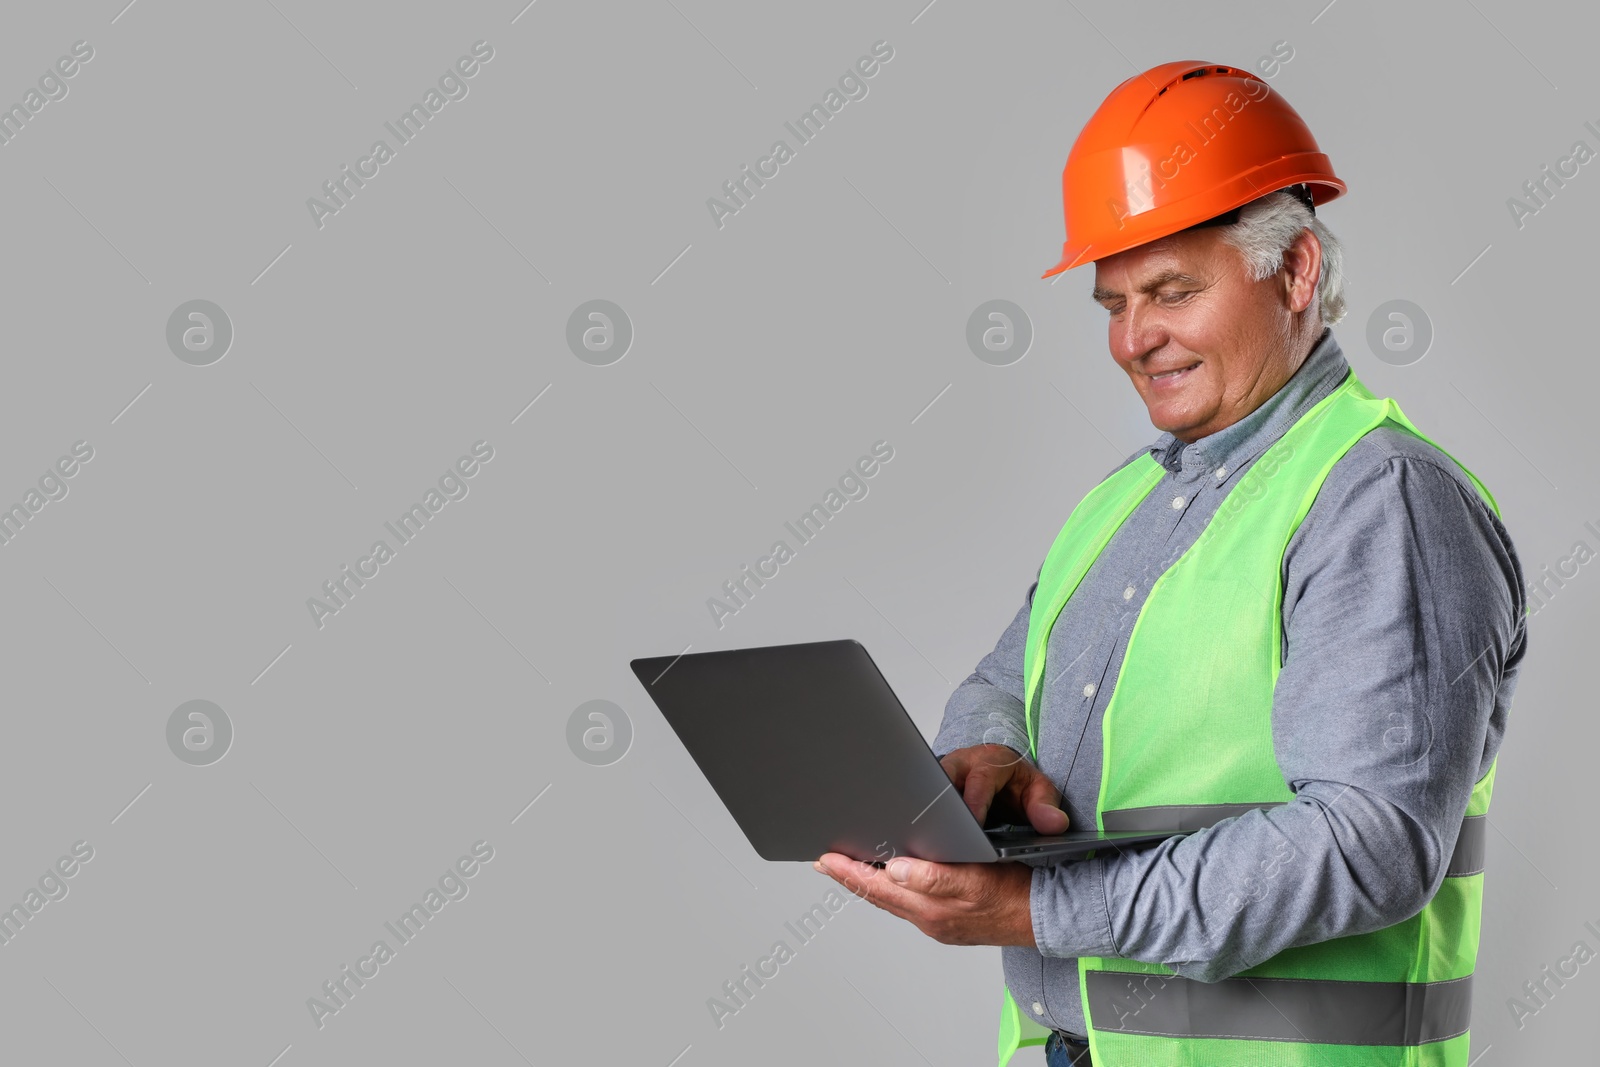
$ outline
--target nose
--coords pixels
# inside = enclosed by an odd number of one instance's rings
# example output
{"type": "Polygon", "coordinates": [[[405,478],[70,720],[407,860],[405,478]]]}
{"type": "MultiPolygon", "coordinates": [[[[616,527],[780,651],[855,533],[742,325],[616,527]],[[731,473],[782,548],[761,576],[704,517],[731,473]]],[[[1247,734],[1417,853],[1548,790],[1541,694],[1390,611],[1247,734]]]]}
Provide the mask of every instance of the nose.
{"type": "Polygon", "coordinates": [[[1165,344],[1167,340],[1167,334],[1159,309],[1150,306],[1139,300],[1130,300],[1121,320],[1112,322],[1110,343],[1113,356],[1119,363],[1130,364],[1165,344]]]}

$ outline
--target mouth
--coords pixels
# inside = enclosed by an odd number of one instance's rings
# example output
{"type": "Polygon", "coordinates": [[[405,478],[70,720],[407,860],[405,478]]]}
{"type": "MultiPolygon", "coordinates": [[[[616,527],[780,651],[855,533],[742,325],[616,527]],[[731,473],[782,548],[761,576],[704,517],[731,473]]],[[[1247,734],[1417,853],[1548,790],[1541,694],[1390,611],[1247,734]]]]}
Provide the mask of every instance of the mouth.
{"type": "Polygon", "coordinates": [[[1197,362],[1194,364],[1149,376],[1150,381],[1153,387],[1162,389],[1174,387],[1185,380],[1201,363],[1197,362]]]}

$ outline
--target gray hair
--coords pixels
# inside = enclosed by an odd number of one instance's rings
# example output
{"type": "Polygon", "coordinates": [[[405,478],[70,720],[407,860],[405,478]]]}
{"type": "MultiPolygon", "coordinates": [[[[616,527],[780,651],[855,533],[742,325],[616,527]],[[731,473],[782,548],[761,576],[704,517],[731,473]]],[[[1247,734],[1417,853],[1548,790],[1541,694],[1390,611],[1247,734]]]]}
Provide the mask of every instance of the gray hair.
{"type": "Polygon", "coordinates": [[[1303,229],[1310,228],[1321,244],[1321,271],[1318,286],[1319,309],[1323,325],[1331,326],[1343,318],[1346,310],[1342,269],[1342,248],[1337,238],[1299,199],[1286,190],[1280,190],[1243,205],[1238,223],[1220,228],[1222,239],[1240,251],[1255,282],[1264,280],[1281,270],[1285,253],[1303,229]]]}

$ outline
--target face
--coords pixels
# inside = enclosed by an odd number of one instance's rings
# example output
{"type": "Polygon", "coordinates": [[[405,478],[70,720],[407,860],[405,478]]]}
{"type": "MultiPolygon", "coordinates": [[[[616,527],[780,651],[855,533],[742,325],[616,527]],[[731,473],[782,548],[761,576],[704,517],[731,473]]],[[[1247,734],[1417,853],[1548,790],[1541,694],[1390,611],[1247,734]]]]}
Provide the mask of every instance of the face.
{"type": "Polygon", "coordinates": [[[1304,230],[1287,253],[1283,270],[1259,282],[1251,280],[1241,254],[1221,239],[1219,226],[1178,233],[1097,261],[1094,299],[1109,312],[1108,338],[1111,355],[1129,377],[1148,410],[1153,426],[1189,443],[1242,419],[1277,391],[1301,364],[1321,326],[1313,305],[1321,248],[1312,232],[1304,230]]]}

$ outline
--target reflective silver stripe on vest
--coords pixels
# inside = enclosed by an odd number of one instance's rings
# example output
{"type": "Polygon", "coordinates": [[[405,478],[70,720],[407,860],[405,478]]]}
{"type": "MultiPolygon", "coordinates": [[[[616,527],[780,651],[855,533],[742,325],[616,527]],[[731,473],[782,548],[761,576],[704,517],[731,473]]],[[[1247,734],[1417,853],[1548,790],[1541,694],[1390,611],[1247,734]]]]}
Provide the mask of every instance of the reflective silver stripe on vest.
{"type": "Polygon", "coordinates": [[[1481,873],[1485,870],[1487,828],[1486,815],[1465,817],[1446,874],[1450,876],[1463,876],[1481,873]]]}
{"type": "Polygon", "coordinates": [[[1173,976],[1086,970],[1090,1025],[1098,1031],[1180,1038],[1218,1038],[1346,1045],[1411,1046],[1457,1037],[1468,1030],[1471,999],[1471,977],[1433,983],[1371,982],[1337,980],[1230,978],[1212,984],[1173,976]]]}
{"type": "MultiPolygon", "coordinates": [[[[1167,805],[1115,810],[1103,813],[1104,828],[1108,831],[1136,831],[1145,832],[1165,830],[1193,831],[1206,829],[1224,819],[1241,815],[1254,810],[1266,810],[1283,805],[1279,803],[1252,804],[1167,805]]],[[[1464,818],[1446,874],[1450,876],[1463,876],[1481,873],[1485,870],[1486,844],[1486,816],[1479,815],[1464,818]]]]}
{"type": "Polygon", "coordinates": [[[1226,818],[1242,815],[1248,812],[1282,806],[1281,801],[1264,804],[1217,804],[1152,806],[1108,811],[1103,814],[1104,830],[1109,831],[1139,831],[1144,832],[1168,830],[1181,831],[1203,830],[1226,818]]]}

